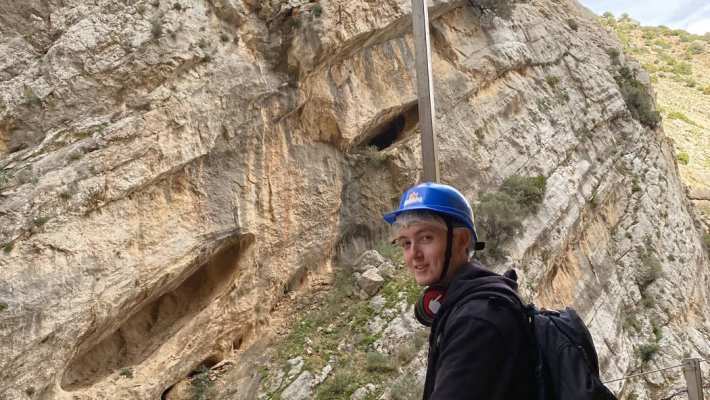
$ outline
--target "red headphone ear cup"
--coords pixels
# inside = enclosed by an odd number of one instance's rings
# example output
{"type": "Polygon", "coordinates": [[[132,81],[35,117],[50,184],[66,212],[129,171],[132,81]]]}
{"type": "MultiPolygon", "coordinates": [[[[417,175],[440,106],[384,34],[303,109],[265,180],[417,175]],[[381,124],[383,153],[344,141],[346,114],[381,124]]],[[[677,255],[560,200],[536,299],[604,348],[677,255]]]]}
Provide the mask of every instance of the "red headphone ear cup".
{"type": "Polygon", "coordinates": [[[426,313],[424,309],[424,293],[419,296],[416,303],[414,309],[415,317],[423,326],[431,327],[433,322],[433,318],[426,313]]]}
{"type": "Polygon", "coordinates": [[[425,326],[431,326],[436,314],[441,306],[445,293],[445,288],[434,286],[427,288],[419,297],[415,305],[415,317],[419,322],[425,326]]]}

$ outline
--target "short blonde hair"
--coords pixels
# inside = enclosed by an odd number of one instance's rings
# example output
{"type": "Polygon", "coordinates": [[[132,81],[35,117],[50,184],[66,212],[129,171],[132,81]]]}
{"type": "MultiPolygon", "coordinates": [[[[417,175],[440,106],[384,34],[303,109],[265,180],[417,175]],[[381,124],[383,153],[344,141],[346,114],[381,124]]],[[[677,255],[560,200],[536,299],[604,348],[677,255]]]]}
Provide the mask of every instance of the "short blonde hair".
{"type": "MultiPolygon", "coordinates": [[[[437,226],[447,231],[447,224],[443,217],[436,213],[429,211],[423,210],[421,211],[411,211],[403,213],[397,216],[395,221],[391,226],[392,228],[390,237],[390,241],[393,242],[396,240],[401,229],[407,228],[415,224],[426,223],[437,226]]],[[[473,253],[475,242],[472,235],[470,236],[469,251],[469,258],[473,253]]],[[[464,229],[470,232],[468,228],[464,226],[460,223],[454,222],[452,228],[455,229],[464,229]]]]}
{"type": "Polygon", "coordinates": [[[402,229],[407,228],[415,224],[422,223],[427,223],[439,226],[444,229],[447,229],[447,225],[444,219],[438,214],[427,211],[409,211],[401,214],[397,216],[395,222],[392,224],[393,232],[398,232],[402,229]]]}

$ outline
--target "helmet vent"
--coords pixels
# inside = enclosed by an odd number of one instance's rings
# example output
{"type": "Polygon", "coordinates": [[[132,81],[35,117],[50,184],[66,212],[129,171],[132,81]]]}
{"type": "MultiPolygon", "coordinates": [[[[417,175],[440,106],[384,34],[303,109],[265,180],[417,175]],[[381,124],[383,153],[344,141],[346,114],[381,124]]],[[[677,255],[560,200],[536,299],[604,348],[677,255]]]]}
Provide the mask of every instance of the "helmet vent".
{"type": "Polygon", "coordinates": [[[418,123],[418,104],[414,103],[395,115],[386,119],[386,121],[373,130],[374,133],[366,143],[366,147],[374,147],[379,151],[385,150],[408,135],[409,133],[413,132],[418,123]]]}

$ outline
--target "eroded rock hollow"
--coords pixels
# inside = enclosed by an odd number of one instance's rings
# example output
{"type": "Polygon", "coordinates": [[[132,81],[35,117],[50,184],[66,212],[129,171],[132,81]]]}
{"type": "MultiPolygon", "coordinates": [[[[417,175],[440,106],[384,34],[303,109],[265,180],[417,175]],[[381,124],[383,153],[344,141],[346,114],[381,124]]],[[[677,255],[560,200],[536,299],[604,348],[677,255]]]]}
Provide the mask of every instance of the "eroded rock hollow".
{"type": "MultiPolygon", "coordinates": [[[[395,205],[402,190],[417,181],[420,169],[410,1],[254,1],[250,0],[108,1],[50,0],[0,4],[0,272],[0,397],[8,399],[155,399],[201,365],[213,366],[268,328],[271,308],[315,273],[333,270],[386,236],[381,214],[395,205]]],[[[708,260],[669,145],[652,117],[653,105],[647,74],[618,50],[619,46],[576,1],[540,0],[512,3],[507,13],[474,2],[438,0],[430,3],[437,120],[443,181],[458,186],[474,202],[511,175],[544,176],[548,185],[540,208],[522,222],[522,233],[504,244],[506,256],[490,266],[495,269],[518,268],[524,294],[547,306],[575,305],[589,325],[600,353],[603,378],[622,376],[644,367],[635,355],[639,345],[656,340],[661,348],[652,365],[668,366],[687,356],[710,357],[710,314],[708,260]],[[650,101],[641,105],[628,97],[629,81],[650,101]]],[[[632,392],[652,399],[683,380],[678,370],[615,384],[611,387],[623,397],[632,392]]]]}

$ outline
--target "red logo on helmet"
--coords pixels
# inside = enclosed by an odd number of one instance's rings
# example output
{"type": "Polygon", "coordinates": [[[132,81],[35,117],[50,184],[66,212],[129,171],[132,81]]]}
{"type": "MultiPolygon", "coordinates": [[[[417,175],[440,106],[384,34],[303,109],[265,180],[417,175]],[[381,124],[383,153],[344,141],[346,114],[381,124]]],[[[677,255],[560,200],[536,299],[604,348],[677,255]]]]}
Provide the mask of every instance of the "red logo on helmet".
{"type": "Polygon", "coordinates": [[[421,203],[423,200],[422,196],[417,192],[410,192],[407,198],[404,203],[405,207],[415,203],[421,203]]]}

